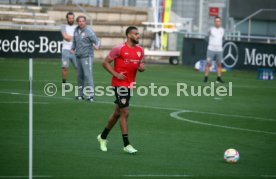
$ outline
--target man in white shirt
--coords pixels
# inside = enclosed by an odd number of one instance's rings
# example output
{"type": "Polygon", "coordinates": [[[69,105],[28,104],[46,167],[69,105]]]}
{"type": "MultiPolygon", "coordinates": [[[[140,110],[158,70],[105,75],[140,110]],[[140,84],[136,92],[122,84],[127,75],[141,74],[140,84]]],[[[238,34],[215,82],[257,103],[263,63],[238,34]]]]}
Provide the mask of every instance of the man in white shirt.
{"type": "Polygon", "coordinates": [[[75,70],[77,70],[77,65],[76,58],[75,54],[71,54],[70,51],[72,44],[73,36],[76,25],[74,25],[75,17],[73,12],[69,12],[66,14],[67,24],[68,25],[63,25],[61,28],[61,33],[63,38],[62,49],[62,83],[65,84],[67,79],[68,74],[68,70],[70,62],[71,61],[75,70]]]}
{"type": "Polygon", "coordinates": [[[213,60],[216,60],[217,66],[217,82],[222,83],[223,83],[223,80],[221,78],[221,62],[223,58],[223,42],[224,30],[221,26],[221,18],[219,17],[215,17],[214,22],[214,26],[212,27],[211,28],[209,32],[209,41],[207,50],[207,54],[205,71],[205,75],[204,82],[207,82],[208,80],[209,71],[213,60]]]}

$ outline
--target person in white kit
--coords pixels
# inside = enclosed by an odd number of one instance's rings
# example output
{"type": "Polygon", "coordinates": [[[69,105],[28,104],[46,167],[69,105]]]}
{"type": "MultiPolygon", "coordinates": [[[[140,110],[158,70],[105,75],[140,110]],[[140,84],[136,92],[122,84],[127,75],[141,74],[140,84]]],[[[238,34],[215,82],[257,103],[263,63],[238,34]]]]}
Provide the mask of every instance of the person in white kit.
{"type": "Polygon", "coordinates": [[[63,25],[61,28],[61,33],[63,38],[62,49],[62,83],[65,84],[67,79],[68,74],[68,70],[70,62],[71,61],[75,70],[77,70],[77,63],[75,54],[71,54],[70,51],[72,44],[74,31],[77,26],[75,25],[74,24],[74,19],[75,17],[73,12],[69,12],[66,14],[67,24],[68,25],[63,25]]]}
{"type": "Polygon", "coordinates": [[[221,64],[223,57],[223,42],[224,30],[221,26],[221,18],[219,17],[215,17],[214,22],[214,26],[212,27],[211,28],[209,32],[209,41],[207,51],[206,63],[205,72],[204,82],[207,82],[208,80],[209,71],[212,63],[212,60],[216,60],[217,66],[217,82],[222,83],[224,83],[222,79],[221,78],[221,64]]]}

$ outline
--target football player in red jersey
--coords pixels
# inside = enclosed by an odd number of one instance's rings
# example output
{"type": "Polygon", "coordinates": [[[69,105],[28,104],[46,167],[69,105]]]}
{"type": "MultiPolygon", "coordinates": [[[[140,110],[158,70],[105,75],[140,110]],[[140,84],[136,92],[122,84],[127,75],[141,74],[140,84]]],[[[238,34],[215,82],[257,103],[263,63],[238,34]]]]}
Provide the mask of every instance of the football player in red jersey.
{"type": "Polygon", "coordinates": [[[126,34],[127,40],[126,42],[115,47],[111,50],[109,54],[105,59],[103,63],[103,67],[112,75],[112,85],[115,92],[115,98],[116,96],[115,104],[115,108],[113,113],[110,117],[108,123],[102,133],[97,136],[97,138],[100,144],[100,149],[103,151],[107,151],[107,136],[110,131],[119,119],[120,121],[120,126],[122,134],[124,145],[123,150],[128,153],[132,154],[138,152],[130,143],[128,137],[128,131],[127,122],[129,110],[130,91],[135,81],[137,71],[143,72],[145,70],[143,61],[144,53],[143,48],[137,45],[139,42],[139,33],[137,27],[131,26],[126,29],[126,34]],[[112,61],[114,63],[114,67],[111,66],[112,61]]]}

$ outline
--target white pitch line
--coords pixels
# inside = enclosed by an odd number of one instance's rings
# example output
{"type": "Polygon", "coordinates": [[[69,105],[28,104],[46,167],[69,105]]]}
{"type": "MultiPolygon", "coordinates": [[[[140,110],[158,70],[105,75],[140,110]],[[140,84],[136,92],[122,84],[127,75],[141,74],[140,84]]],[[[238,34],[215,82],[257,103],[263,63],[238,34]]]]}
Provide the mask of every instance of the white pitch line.
{"type": "MultiPolygon", "coordinates": [[[[3,179],[10,178],[12,179],[13,178],[29,178],[29,176],[0,176],[0,178],[5,178],[3,179]]],[[[52,176],[33,176],[33,178],[52,178],[52,176]]]]}
{"type": "Polygon", "coordinates": [[[261,177],[270,178],[276,178],[276,175],[261,175],[261,177]]]}
{"type": "Polygon", "coordinates": [[[138,174],[134,175],[123,175],[123,177],[148,177],[146,178],[151,177],[193,177],[190,175],[183,175],[179,174],[173,175],[159,174],[153,175],[155,174],[138,174]]]}
{"type": "Polygon", "coordinates": [[[214,97],[214,100],[222,100],[224,98],[214,97]]]}
{"type": "Polygon", "coordinates": [[[182,111],[178,111],[170,113],[170,115],[171,117],[176,119],[179,120],[191,123],[196,124],[202,125],[215,127],[222,128],[230,129],[235,130],[245,131],[258,133],[262,133],[276,135],[276,132],[269,132],[260,130],[256,130],[243,128],[234,127],[222,125],[213,124],[204,122],[196,121],[185,118],[179,116],[179,114],[184,113],[192,112],[193,111],[184,110],[180,110],[182,111]]]}
{"type": "MultiPolygon", "coordinates": [[[[27,104],[30,102],[26,101],[0,101],[0,104],[27,104]]],[[[47,102],[32,102],[35,104],[50,104],[47,102]]]]}
{"type": "MultiPolygon", "coordinates": [[[[123,175],[123,177],[132,177],[139,178],[137,177],[146,178],[150,178],[148,177],[152,178],[155,177],[160,178],[164,177],[169,178],[167,177],[171,178],[175,178],[180,177],[178,178],[185,177],[196,177],[193,175],[189,175],[177,174],[173,175],[159,174],[154,175],[154,174],[131,174],[127,175],[123,175]]],[[[271,178],[276,178],[276,175],[257,175],[251,176],[253,175],[243,176],[244,175],[240,176],[240,175],[237,177],[254,177],[271,178]]],[[[204,177],[213,177],[211,176],[201,176],[204,177]]],[[[234,176],[229,176],[232,177],[236,177],[234,176]]]]}
{"type": "Polygon", "coordinates": [[[276,119],[268,118],[257,117],[253,116],[249,116],[239,115],[229,114],[215,113],[211,112],[197,111],[189,111],[191,112],[203,114],[219,115],[222,116],[234,117],[241,118],[246,118],[259,120],[270,121],[276,121],[276,119]]]}
{"type": "MultiPolygon", "coordinates": [[[[271,121],[276,121],[276,119],[268,118],[257,117],[251,116],[238,115],[226,114],[210,112],[200,111],[188,110],[184,110],[187,111],[194,113],[207,114],[216,115],[232,117],[243,118],[254,119],[258,120],[271,121]]],[[[162,110],[166,110],[179,111],[184,109],[176,108],[159,107],[155,106],[157,107],[154,106],[140,105],[139,105],[134,104],[130,106],[145,108],[158,109],[162,110]]],[[[105,102],[103,103],[108,103],[109,102],[105,102]]],[[[98,103],[102,103],[103,102],[100,102],[98,103]]],[[[99,102],[97,101],[96,101],[94,102],[99,102]]],[[[113,102],[112,104],[114,104],[113,102]]]]}
{"type": "MultiPolygon", "coordinates": [[[[251,116],[238,115],[228,114],[217,113],[201,111],[188,110],[184,110],[186,111],[203,114],[207,114],[224,116],[241,118],[245,118],[252,119],[268,121],[276,121],[276,119],[251,116]]],[[[156,109],[161,110],[178,111],[180,111],[184,109],[178,108],[173,108],[157,106],[140,105],[136,104],[130,104],[130,106],[144,108],[156,109]]],[[[51,97],[44,95],[35,95],[35,94],[32,96],[47,98],[51,98],[67,100],[75,100],[72,98],[67,97],[51,96],[51,97]]],[[[114,102],[106,101],[97,101],[97,100],[92,103],[109,104],[114,104],[114,102]]],[[[14,92],[6,92],[0,91],[0,93],[7,94],[11,94],[14,92]]],[[[28,96],[29,94],[18,93],[18,95],[21,95],[28,96]]]]}
{"type": "MultiPolygon", "coordinates": [[[[201,86],[203,85],[202,82],[189,81],[185,80],[186,81],[179,81],[174,83],[170,82],[161,82],[163,83],[157,82],[153,84],[157,85],[161,85],[176,86],[177,83],[190,83],[194,84],[194,83],[199,86],[201,86]]],[[[243,85],[234,85],[233,83],[233,88],[253,88],[272,89],[276,89],[276,87],[274,86],[263,86],[243,85]]],[[[0,79],[0,81],[7,82],[29,82],[29,80],[23,79],[0,79]]],[[[33,80],[33,82],[53,83],[56,83],[61,85],[61,82],[56,80],[33,80]]],[[[95,84],[105,84],[109,85],[112,83],[108,82],[98,82],[95,84]]],[[[148,85],[151,83],[139,83],[139,85],[148,85]]],[[[75,85],[78,82],[72,82],[71,84],[75,85]]],[[[228,87],[228,85],[226,84],[223,86],[228,87]]],[[[228,81],[231,82],[233,81],[228,81]]]]}
{"type": "MultiPolygon", "coordinates": [[[[134,104],[130,104],[130,106],[136,107],[147,108],[163,110],[170,110],[174,111],[181,110],[183,109],[177,108],[173,108],[153,106],[139,105],[134,104]]],[[[72,100],[73,102],[74,98],[73,98],[57,96],[52,96],[50,97],[46,95],[36,95],[34,94],[33,96],[46,98],[50,99],[49,98],[61,99],[66,100],[72,100]]],[[[106,101],[93,101],[93,103],[108,104],[114,104],[114,102],[106,101]]],[[[0,93],[5,94],[11,94],[14,92],[6,92],[0,91],[0,93]]],[[[18,95],[28,96],[30,94],[18,93],[18,95]]]]}

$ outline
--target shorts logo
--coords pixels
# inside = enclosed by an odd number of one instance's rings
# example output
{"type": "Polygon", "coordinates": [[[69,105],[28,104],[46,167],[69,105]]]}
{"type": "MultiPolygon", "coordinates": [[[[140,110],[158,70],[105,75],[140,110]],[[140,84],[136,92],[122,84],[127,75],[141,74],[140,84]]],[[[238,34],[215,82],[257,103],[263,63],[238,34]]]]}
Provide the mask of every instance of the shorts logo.
{"type": "Polygon", "coordinates": [[[122,98],[121,101],[122,104],[126,104],[126,99],[124,98],[122,98]]]}
{"type": "Polygon", "coordinates": [[[141,52],[138,51],[137,53],[138,57],[141,57],[141,52]]]}

